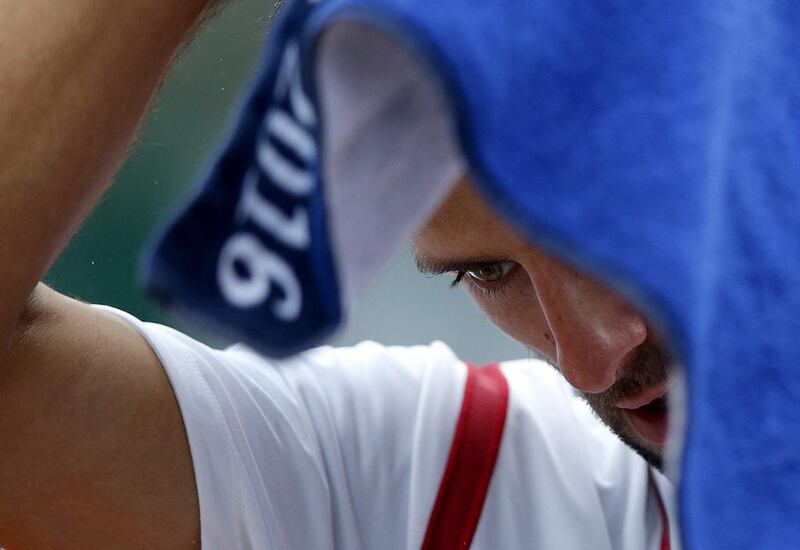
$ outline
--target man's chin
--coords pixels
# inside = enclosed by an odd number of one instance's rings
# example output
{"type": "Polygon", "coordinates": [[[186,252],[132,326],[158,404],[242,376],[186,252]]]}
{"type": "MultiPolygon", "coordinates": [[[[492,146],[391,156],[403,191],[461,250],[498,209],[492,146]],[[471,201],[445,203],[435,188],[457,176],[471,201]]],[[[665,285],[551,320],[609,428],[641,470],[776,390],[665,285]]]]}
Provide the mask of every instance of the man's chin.
{"type": "Polygon", "coordinates": [[[632,433],[632,429],[626,426],[622,430],[618,430],[612,427],[612,430],[623,443],[642,457],[649,464],[654,467],[662,473],[664,473],[663,454],[663,448],[644,441],[640,438],[632,433]]]}
{"type": "Polygon", "coordinates": [[[664,449],[663,445],[657,445],[649,442],[639,435],[619,409],[615,408],[610,410],[593,402],[592,394],[583,394],[583,396],[595,414],[621,441],[644,459],[648,463],[664,474],[663,453],[664,449]]]}
{"type": "Polygon", "coordinates": [[[663,449],[654,449],[651,445],[647,445],[630,438],[626,438],[619,434],[616,434],[620,439],[624,443],[642,457],[648,464],[652,466],[662,473],[664,473],[663,454],[663,449]]]}

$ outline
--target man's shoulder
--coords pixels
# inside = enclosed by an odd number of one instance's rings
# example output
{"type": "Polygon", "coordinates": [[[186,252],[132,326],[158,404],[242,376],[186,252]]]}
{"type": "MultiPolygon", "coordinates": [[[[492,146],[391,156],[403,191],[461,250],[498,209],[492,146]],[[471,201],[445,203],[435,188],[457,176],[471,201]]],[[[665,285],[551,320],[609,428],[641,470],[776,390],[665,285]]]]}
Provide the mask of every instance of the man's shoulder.
{"type": "MultiPolygon", "coordinates": [[[[247,415],[278,402],[283,414],[291,414],[299,424],[304,416],[333,416],[343,421],[345,417],[367,415],[375,421],[397,422],[402,418],[414,418],[413,411],[427,403],[430,409],[447,410],[450,418],[457,414],[466,375],[466,366],[447,345],[440,342],[411,346],[389,346],[370,341],[343,347],[326,346],[313,349],[286,359],[268,358],[240,343],[219,350],[166,326],[143,322],[114,308],[103,308],[129,323],[142,334],[160,360],[174,388],[179,401],[183,403],[219,403],[222,410],[233,408],[247,415]],[[239,394],[249,396],[246,400],[231,398],[239,394]]],[[[187,404],[183,408],[184,416],[191,414],[187,404]]]]}
{"type": "MultiPolygon", "coordinates": [[[[371,410],[396,408],[405,410],[428,403],[449,403],[448,408],[456,410],[461,401],[467,366],[446,343],[437,341],[424,345],[387,345],[367,340],[350,346],[324,346],[312,349],[287,359],[269,359],[242,343],[217,349],[172,328],[159,324],[143,322],[122,311],[104,307],[106,311],[119,317],[139,331],[159,358],[173,384],[178,391],[202,392],[219,384],[245,386],[255,395],[266,388],[303,401],[305,406],[316,406],[316,401],[332,404],[335,408],[351,408],[354,403],[366,403],[371,410]]],[[[577,424],[587,429],[605,431],[604,427],[596,421],[560,374],[550,365],[536,358],[499,362],[510,387],[510,412],[515,415],[533,418],[540,429],[558,435],[565,424],[577,424]]]]}
{"type": "Polygon", "coordinates": [[[279,369],[289,371],[303,367],[317,369],[321,374],[331,370],[344,371],[357,371],[361,376],[372,372],[376,374],[392,368],[415,373],[420,370],[435,367],[459,368],[461,362],[451,348],[441,341],[435,341],[425,345],[386,345],[366,340],[353,345],[339,346],[323,346],[311,349],[289,358],[279,359],[264,356],[243,343],[222,346],[211,345],[166,325],[144,321],[116,308],[100,305],[95,306],[125,321],[138,331],[163,361],[187,360],[186,352],[220,361],[246,369],[253,368],[279,369]],[[176,351],[184,351],[183,357],[174,355],[176,351]]]}
{"type": "MultiPolygon", "coordinates": [[[[365,341],[349,346],[325,346],[316,348],[287,359],[270,359],[242,344],[217,349],[167,326],[143,322],[122,311],[104,307],[106,311],[122,319],[139,331],[159,358],[181,399],[183,392],[202,393],[211,389],[213,393],[225,393],[223,386],[245,386],[253,396],[269,389],[273,400],[277,392],[294,401],[299,399],[306,406],[317,406],[314,400],[343,408],[352,408],[354,403],[366,404],[372,410],[398,408],[404,410],[427,403],[449,403],[448,408],[456,410],[461,401],[468,366],[445,343],[438,341],[425,345],[401,346],[365,341]]],[[[563,378],[551,365],[535,358],[500,362],[501,368],[510,386],[510,414],[534,419],[540,431],[557,436],[566,425],[600,433],[603,439],[607,430],[595,418],[563,378]]]]}
{"type": "MultiPolygon", "coordinates": [[[[239,409],[245,405],[229,398],[232,392],[246,392],[253,408],[274,402],[282,403],[282,411],[321,411],[342,418],[369,417],[377,432],[381,422],[396,424],[413,411],[424,410],[449,423],[455,422],[462,400],[468,366],[445,344],[437,341],[427,345],[401,346],[385,345],[370,341],[343,347],[326,346],[313,349],[288,359],[274,360],[263,356],[241,343],[218,350],[168,327],[142,322],[123,312],[106,309],[133,325],[148,342],[162,363],[180,401],[187,403],[229,401],[228,406],[239,409]]],[[[510,390],[507,440],[530,438],[541,440],[551,447],[580,445],[591,450],[592,454],[621,445],[552,366],[535,358],[500,362],[510,390]]],[[[298,412],[297,423],[306,414],[298,412]]],[[[184,406],[184,415],[189,414],[188,406],[184,406]]]]}
{"type": "MultiPolygon", "coordinates": [[[[511,396],[509,413],[511,414],[509,439],[530,440],[539,440],[545,449],[557,449],[574,454],[578,450],[583,454],[590,468],[600,468],[639,459],[594,413],[586,402],[552,365],[537,359],[525,359],[501,363],[501,367],[511,389],[511,396]]],[[[558,458],[556,453],[552,456],[557,463],[558,458]]]]}
{"type": "Polygon", "coordinates": [[[508,381],[512,396],[511,407],[527,414],[543,414],[555,421],[573,417],[581,412],[582,402],[575,391],[566,381],[554,366],[542,360],[531,358],[500,362],[503,373],[508,381]]]}

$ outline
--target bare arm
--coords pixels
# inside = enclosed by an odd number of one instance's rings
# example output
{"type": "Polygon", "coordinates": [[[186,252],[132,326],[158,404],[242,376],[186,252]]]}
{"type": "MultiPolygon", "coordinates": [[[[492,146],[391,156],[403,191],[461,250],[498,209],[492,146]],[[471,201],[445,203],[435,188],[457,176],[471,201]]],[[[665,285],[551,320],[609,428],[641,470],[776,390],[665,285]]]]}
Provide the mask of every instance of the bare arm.
{"type": "Polygon", "coordinates": [[[3,284],[0,289],[0,341],[7,345],[28,296],[98,197],[125,154],[140,119],[172,55],[210,0],[134,0],[123,2],[104,2],[96,0],[68,0],[60,2],[45,0],[0,0],[0,160],[0,253],[3,284]]]}
{"type": "Polygon", "coordinates": [[[0,221],[0,489],[0,547],[19,548],[180,548],[199,544],[199,515],[188,447],[174,396],[156,357],[132,328],[96,310],[68,299],[37,284],[104,189],[125,154],[152,95],[176,50],[212,0],[133,0],[122,2],[95,0],[0,0],[0,221]]]}

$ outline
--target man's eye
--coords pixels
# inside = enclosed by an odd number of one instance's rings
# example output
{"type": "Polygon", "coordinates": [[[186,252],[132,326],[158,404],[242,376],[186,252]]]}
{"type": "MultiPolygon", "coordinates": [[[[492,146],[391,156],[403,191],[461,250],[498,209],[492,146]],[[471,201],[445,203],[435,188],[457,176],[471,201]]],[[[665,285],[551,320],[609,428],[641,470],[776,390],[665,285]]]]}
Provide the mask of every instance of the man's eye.
{"type": "Polygon", "coordinates": [[[503,262],[493,262],[482,265],[475,269],[466,271],[466,274],[472,278],[485,283],[493,283],[501,281],[513,268],[516,263],[509,261],[503,262]]]}

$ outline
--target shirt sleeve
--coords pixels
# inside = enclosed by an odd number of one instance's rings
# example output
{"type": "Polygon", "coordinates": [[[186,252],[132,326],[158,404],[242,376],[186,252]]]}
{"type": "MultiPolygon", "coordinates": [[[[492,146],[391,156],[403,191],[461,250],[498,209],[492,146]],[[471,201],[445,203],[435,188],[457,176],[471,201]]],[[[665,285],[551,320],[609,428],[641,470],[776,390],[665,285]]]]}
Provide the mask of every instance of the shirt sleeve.
{"type": "Polygon", "coordinates": [[[287,361],[268,361],[243,345],[217,351],[165,326],[142,322],[123,312],[106,308],[134,326],[143,335],[161,361],[170,380],[181,411],[191,451],[200,507],[202,548],[207,549],[296,549],[419,548],[445,465],[462,397],[467,369],[444,344],[393,348],[367,342],[351,348],[318,348],[287,361]]]}

